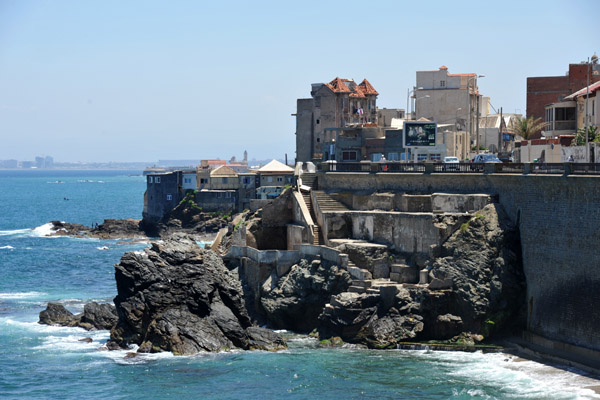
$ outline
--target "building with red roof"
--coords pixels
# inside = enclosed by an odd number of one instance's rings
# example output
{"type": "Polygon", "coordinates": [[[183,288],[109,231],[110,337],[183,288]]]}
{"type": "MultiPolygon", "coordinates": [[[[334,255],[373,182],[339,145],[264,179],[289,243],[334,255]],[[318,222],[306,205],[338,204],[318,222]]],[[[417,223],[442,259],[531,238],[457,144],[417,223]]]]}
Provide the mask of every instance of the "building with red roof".
{"type": "Polygon", "coordinates": [[[354,80],[337,77],[328,83],[320,83],[312,84],[311,98],[297,99],[297,112],[293,114],[296,118],[296,161],[310,161],[314,159],[323,159],[322,145],[326,128],[353,128],[377,125],[377,113],[376,100],[379,93],[366,78],[358,85],[354,80]]]}

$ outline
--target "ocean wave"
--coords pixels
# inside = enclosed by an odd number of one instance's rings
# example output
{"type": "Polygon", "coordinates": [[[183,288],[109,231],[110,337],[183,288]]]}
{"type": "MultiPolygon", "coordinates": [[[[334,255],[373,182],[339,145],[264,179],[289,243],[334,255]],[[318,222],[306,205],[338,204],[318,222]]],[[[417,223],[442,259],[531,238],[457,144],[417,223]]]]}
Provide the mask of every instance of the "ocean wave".
{"type": "Polygon", "coordinates": [[[590,378],[561,369],[501,353],[484,354],[480,352],[471,353],[434,351],[426,351],[422,352],[415,352],[419,357],[440,368],[451,367],[447,374],[470,383],[472,388],[464,388],[453,395],[460,397],[470,396],[480,398],[486,398],[477,389],[481,386],[492,386],[526,398],[573,398],[574,394],[588,398],[600,398],[600,396],[584,386],[595,386],[598,382],[590,378]]]}
{"type": "Polygon", "coordinates": [[[11,250],[15,248],[12,246],[9,245],[5,246],[0,246],[0,250],[2,249],[11,250]]]}
{"type": "Polygon", "coordinates": [[[23,235],[27,234],[31,232],[31,229],[17,229],[13,230],[0,230],[0,236],[6,236],[23,235]]]}
{"type": "Polygon", "coordinates": [[[47,223],[32,229],[33,233],[33,236],[44,237],[50,236],[54,231],[53,229],[54,225],[51,223],[47,223]]]}
{"type": "Polygon", "coordinates": [[[21,299],[34,298],[46,295],[48,294],[44,292],[31,291],[29,292],[0,292],[0,299],[21,299]]]}

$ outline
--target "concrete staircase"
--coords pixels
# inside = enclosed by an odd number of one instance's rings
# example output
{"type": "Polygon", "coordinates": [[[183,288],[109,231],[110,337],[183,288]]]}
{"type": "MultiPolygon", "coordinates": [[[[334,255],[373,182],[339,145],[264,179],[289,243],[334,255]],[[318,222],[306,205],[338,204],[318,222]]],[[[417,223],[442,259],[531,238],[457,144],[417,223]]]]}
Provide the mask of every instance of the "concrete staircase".
{"type": "Polygon", "coordinates": [[[320,208],[321,212],[336,211],[350,211],[345,205],[338,201],[332,198],[330,195],[323,191],[314,191],[315,197],[320,208]]]}
{"type": "Polygon", "coordinates": [[[318,189],[318,182],[317,175],[314,173],[303,173],[301,176],[303,186],[308,186],[312,188],[314,190],[318,189]]]}
{"type": "Polygon", "coordinates": [[[302,192],[303,199],[309,211],[311,217],[314,223],[313,227],[314,245],[325,245],[322,235],[320,227],[318,225],[311,199],[310,192],[302,192]]]}

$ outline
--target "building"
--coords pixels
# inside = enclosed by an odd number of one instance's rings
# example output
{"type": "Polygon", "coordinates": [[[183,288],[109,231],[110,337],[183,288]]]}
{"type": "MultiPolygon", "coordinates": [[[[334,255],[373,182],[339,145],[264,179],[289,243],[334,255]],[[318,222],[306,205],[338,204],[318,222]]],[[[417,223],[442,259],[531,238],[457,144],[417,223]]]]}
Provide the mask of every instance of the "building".
{"type": "Polygon", "coordinates": [[[597,95],[600,90],[600,82],[596,82],[579,90],[565,98],[564,100],[574,102],[576,107],[576,129],[585,129],[586,126],[600,127],[600,102],[597,95]]]}
{"type": "Polygon", "coordinates": [[[541,118],[545,120],[546,114],[545,105],[562,102],[567,96],[588,85],[588,78],[590,83],[595,83],[600,81],[600,66],[597,62],[597,57],[592,57],[592,63],[583,62],[578,64],[570,64],[568,72],[563,76],[527,77],[527,106],[526,113],[527,117],[541,118]]]}
{"type": "Polygon", "coordinates": [[[414,104],[415,116],[417,120],[423,118],[442,124],[451,124],[456,126],[456,130],[463,130],[469,133],[472,144],[476,143],[477,116],[486,115],[489,101],[485,103],[483,97],[479,92],[477,81],[478,75],[473,73],[449,74],[447,66],[442,66],[437,70],[416,72],[416,86],[412,100],[414,104]]]}
{"type": "Polygon", "coordinates": [[[144,197],[143,219],[155,223],[159,222],[165,214],[177,206],[185,195],[185,191],[182,186],[184,173],[188,176],[196,171],[176,171],[164,173],[154,173],[146,175],[147,187],[144,197]]]}
{"type": "Polygon", "coordinates": [[[350,79],[342,79],[338,77],[328,83],[312,83],[311,98],[297,100],[297,111],[294,115],[296,119],[296,161],[306,161],[319,160],[323,159],[322,146],[323,136],[326,129],[365,126],[377,126],[377,113],[376,100],[378,93],[370,83],[365,79],[359,84],[350,79]]]}
{"type": "Polygon", "coordinates": [[[384,108],[382,109],[377,109],[377,122],[379,127],[387,128],[392,127],[392,119],[403,119],[407,116],[404,109],[390,109],[384,108]]]}
{"type": "Polygon", "coordinates": [[[522,118],[521,114],[502,113],[504,114],[489,114],[480,118],[479,125],[480,145],[484,147],[493,153],[504,152],[510,152],[514,149],[515,139],[515,135],[511,128],[513,119],[522,118]]]}
{"type": "Polygon", "coordinates": [[[260,185],[256,189],[257,196],[255,197],[260,199],[277,197],[282,191],[286,185],[292,185],[294,178],[294,169],[276,160],[272,160],[272,161],[259,169],[258,168],[257,174],[260,185]]]}

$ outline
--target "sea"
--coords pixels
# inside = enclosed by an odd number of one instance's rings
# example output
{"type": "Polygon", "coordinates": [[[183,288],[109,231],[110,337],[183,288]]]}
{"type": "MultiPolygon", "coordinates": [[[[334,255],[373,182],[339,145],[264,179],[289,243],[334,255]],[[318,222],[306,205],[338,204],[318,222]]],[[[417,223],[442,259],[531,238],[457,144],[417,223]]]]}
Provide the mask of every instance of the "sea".
{"type": "Polygon", "coordinates": [[[48,302],[61,302],[74,313],[82,311],[84,304],[91,301],[111,302],[115,295],[114,267],[124,252],[144,249],[149,243],[129,240],[105,240],[62,237],[48,237],[49,221],[57,220],[88,225],[100,223],[106,218],[141,218],[145,180],[140,171],[4,170],[0,172],[0,399],[353,399],[569,399],[600,398],[595,392],[600,382],[579,371],[558,365],[547,365],[500,353],[492,354],[433,351],[388,350],[382,351],[351,348],[319,348],[315,339],[283,331],[290,348],[281,352],[239,351],[191,356],[176,356],[166,353],[127,357],[128,351],[106,351],[101,348],[109,337],[109,331],[88,332],[82,329],[38,325],[38,316],[48,302]],[[92,342],[82,342],[81,338],[91,338],[92,342]]]}

